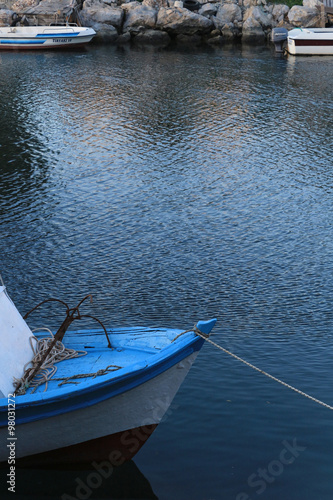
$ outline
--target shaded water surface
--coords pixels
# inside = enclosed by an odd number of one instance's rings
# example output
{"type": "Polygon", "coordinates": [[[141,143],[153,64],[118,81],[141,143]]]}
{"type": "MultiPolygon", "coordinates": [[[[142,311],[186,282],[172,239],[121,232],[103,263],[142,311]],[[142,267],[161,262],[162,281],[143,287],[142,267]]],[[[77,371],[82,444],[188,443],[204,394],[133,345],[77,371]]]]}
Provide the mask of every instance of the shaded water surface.
{"type": "MultiPolygon", "coordinates": [[[[82,52],[54,53],[0,53],[0,204],[1,272],[9,292],[22,314],[46,297],[58,297],[75,305],[84,294],[93,293],[94,301],[89,312],[106,323],[118,325],[167,325],[188,329],[198,318],[218,317],[214,340],[252,363],[332,405],[333,247],[332,90],[333,58],[278,58],[267,48],[236,48],[200,52],[124,50],[92,47],[82,52]]],[[[206,344],[166,417],[134,460],[136,469],[128,469],[125,475],[134,485],[137,468],[151,487],[151,497],[163,500],[328,500],[333,497],[332,420],[331,411],[277,384],[206,344]]],[[[57,488],[50,486],[49,495],[57,498],[74,491],[75,473],[69,479],[55,474],[57,488]]],[[[46,498],[45,490],[22,472],[27,489],[16,498],[46,498]]],[[[57,328],[63,312],[53,306],[34,322],[57,328]]],[[[116,498],[120,490],[109,491],[103,484],[91,493],[91,498],[116,498]]],[[[131,491],[120,498],[133,498],[131,491]]],[[[40,472],[40,480],[50,480],[40,472]]]]}

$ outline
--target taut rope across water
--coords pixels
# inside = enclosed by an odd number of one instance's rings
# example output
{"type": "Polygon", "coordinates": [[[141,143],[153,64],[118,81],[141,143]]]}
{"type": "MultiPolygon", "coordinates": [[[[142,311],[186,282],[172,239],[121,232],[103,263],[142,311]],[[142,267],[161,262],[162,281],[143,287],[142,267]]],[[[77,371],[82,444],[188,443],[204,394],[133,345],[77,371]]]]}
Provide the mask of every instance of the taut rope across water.
{"type": "Polygon", "coordinates": [[[213,341],[204,334],[194,326],[193,330],[197,335],[201,337],[206,341],[210,343],[217,348],[253,369],[261,373],[267,377],[290,389],[299,394],[333,411],[333,407],[324,402],[306,393],[283,381],[272,375],[257,367],[238,356],[229,351],[213,341]]]}

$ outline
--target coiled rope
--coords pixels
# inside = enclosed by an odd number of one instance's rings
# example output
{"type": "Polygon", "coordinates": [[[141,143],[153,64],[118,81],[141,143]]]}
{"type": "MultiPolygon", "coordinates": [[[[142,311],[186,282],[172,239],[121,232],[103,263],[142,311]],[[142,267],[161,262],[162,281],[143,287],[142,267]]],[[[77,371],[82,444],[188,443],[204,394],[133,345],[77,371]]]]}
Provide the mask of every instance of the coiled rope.
{"type": "Polygon", "coordinates": [[[48,380],[61,380],[60,386],[67,383],[79,383],[70,381],[73,379],[100,376],[112,371],[122,368],[116,365],[108,365],[105,369],[101,369],[94,373],[78,374],[72,376],[60,378],[54,378],[57,368],[54,364],[68,359],[81,357],[87,354],[86,351],[67,348],[61,341],[57,341],[54,345],[32,380],[29,380],[29,376],[36,368],[54,340],[54,335],[48,328],[40,328],[37,330],[46,330],[50,335],[50,337],[38,339],[34,336],[30,337],[30,342],[34,355],[32,360],[24,366],[24,374],[21,379],[14,378],[14,386],[17,388],[16,395],[25,395],[28,388],[32,388],[33,394],[40,385],[45,384],[44,392],[48,389],[48,380]]]}
{"type": "Polygon", "coordinates": [[[297,393],[333,411],[333,407],[322,401],[300,390],[289,384],[270,374],[248,362],[240,357],[229,351],[213,341],[204,334],[194,325],[193,331],[199,336],[220,350],[236,359],[254,370],[259,372],[269,378],[288,388],[297,393]]]}
{"type": "Polygon", "coordinates": [[[29,381],[29,377],[38,365],[54,340],[54,335],[48,328],[41,328],[38,330],[46,330],[50,335],[50,337],[38,339],[34,336],[30,337],[30,344],[34,354],[33,359],[24,366],[24,373],[21,379],[14,378],[14,386],[17,388],[16,395],[24,395],[29,387],[33,387],[32,393],[42,384],[46,383],[45,392],[47,389],[48,382],[53,376],[57,372],[57,368],[54,364],[64,360],[83,356],[87,354],[85,351],[77,351],[73,349],[66,348],[60,340],[56,342],[33,379],[29,381]]]}

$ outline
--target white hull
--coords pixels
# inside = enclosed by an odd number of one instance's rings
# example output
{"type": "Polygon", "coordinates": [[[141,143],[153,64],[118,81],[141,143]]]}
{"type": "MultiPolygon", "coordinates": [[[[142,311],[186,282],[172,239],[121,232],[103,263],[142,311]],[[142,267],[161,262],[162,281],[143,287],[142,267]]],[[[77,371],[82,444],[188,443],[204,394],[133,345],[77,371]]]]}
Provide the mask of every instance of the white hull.
{"type": "Polygon", "coordinates": [[[68,48],[88,43],[96,34],[92,28],[88,28],[68,25],[70,26],[36,26],[0,27],[0,49],[12,49],[16,50],[29,49],[41,49],[68,48]]]}
{"type": "MultiPolygon", "coordinates": [[[[51,417],[20,425],[16,428],[15,455],[19,458],[62,448],[124,431],[159,423],[167,411],[175,395],[190,369],[198,353],[198,350],[182,361],[150,380],[122,394],[92,406],[51,417]]],[[[7,461],[8,455],[8,435],[7,428],[1,428],[0,433],[0,462],[7,461]]]]}
{"type": "Polygon", "coordinates": [[[294,29],[288,32],[287,49],[288,53],[292,55],[333,55],[333,29],[329,28],[316,28],[308,29],[302,28],[304,29],[294,29]]]}

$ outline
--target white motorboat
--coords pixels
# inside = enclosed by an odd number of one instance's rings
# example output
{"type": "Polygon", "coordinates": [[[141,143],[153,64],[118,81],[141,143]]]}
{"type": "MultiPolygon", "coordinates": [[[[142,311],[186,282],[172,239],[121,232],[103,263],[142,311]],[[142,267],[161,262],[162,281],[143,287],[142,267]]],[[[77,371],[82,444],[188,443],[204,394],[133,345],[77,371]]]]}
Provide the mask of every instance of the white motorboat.
{"type": "Polygon", "coordinates": [[[296,28],[288,31],[284,28],[276,28],[272,30],[272,40],[275,45],[277,52],[282,52],[286,50],[290,55],[333,55],[333,28],[296,28]]]}
{"type": "Polygon", "coordinates": [[[67,24],[62,26],[57,25],[43,26],[16,26],[0,27],[0,49],[44,49],[67,48],[76,47],[90,42],[96,34],[93,28],[86,27],[82,27],[72,24],[67,24]]]}
{"type": "Polygon", "coordinates": [[[293,55],[333,55],[333,28],[303,28],[299,29],[294,29],[288,32],[287,45],[287,52],[293,55]]]}

